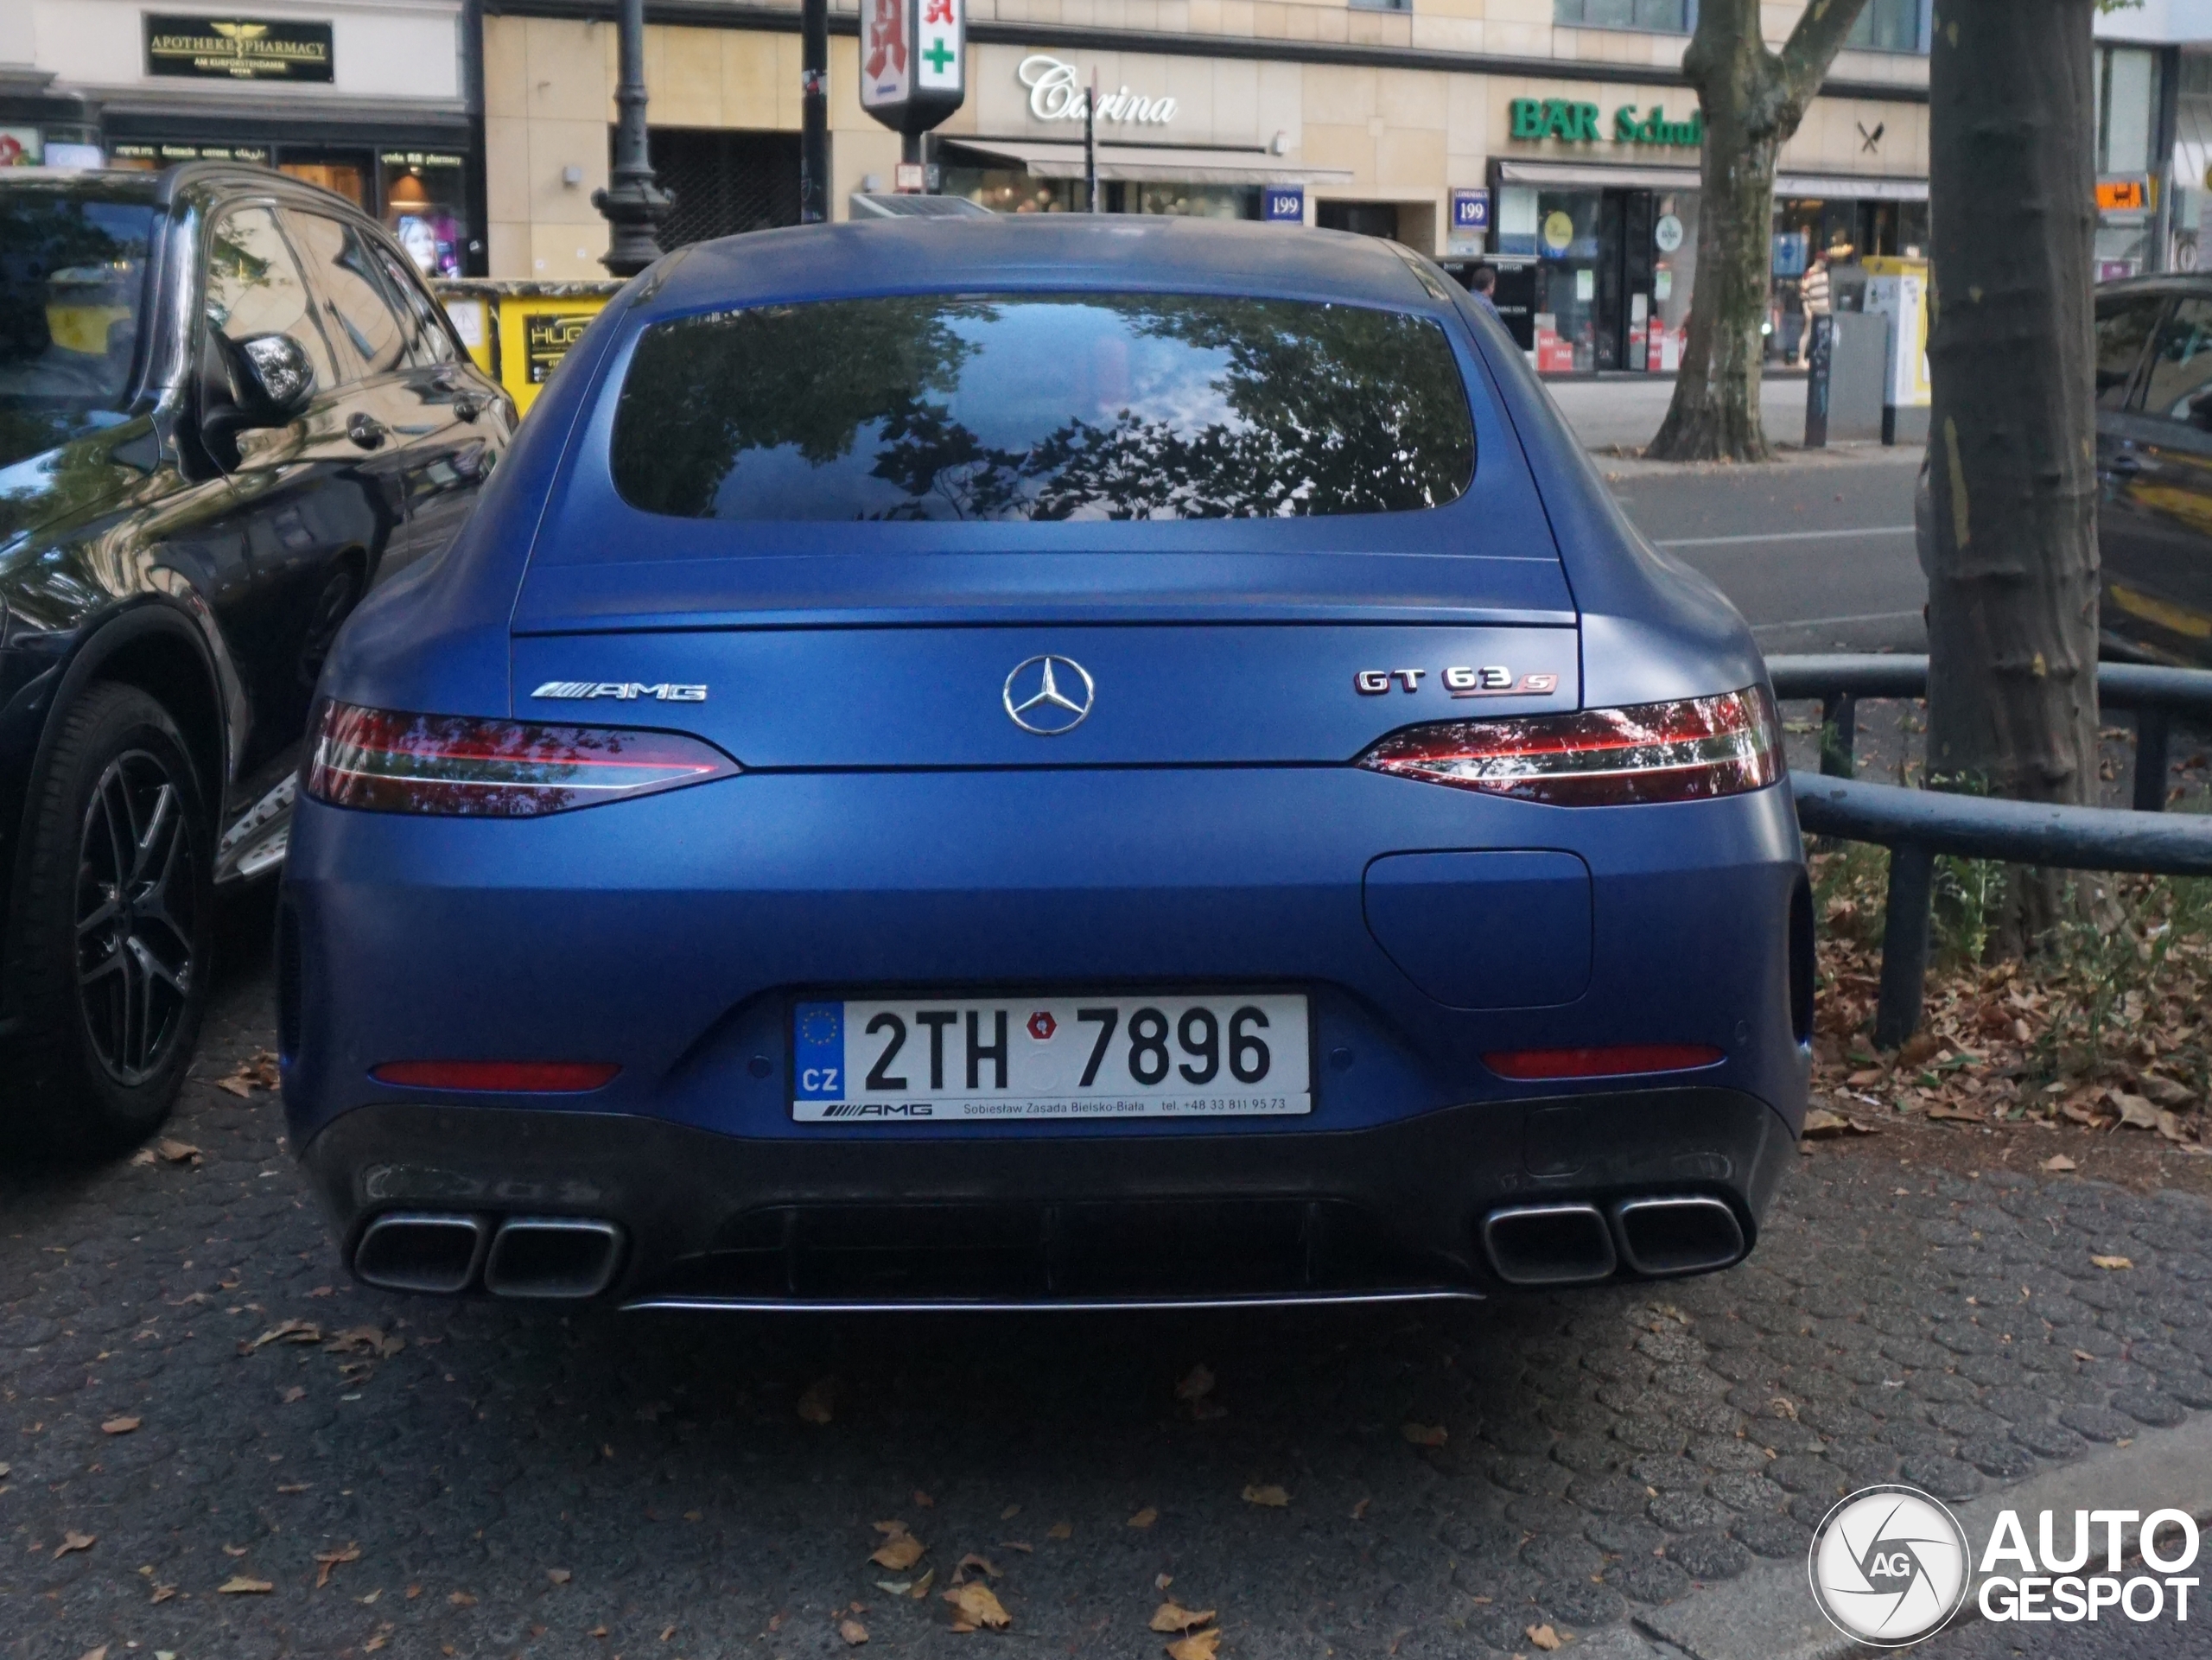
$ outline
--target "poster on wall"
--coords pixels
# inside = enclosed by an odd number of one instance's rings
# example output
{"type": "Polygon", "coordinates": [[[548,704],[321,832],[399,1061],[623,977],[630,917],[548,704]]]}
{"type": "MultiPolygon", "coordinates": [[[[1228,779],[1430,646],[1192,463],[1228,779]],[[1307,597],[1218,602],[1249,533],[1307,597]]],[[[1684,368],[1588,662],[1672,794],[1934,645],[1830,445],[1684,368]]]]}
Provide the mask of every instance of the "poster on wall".
{"type": "Polygon", "coordinates": [[[333,27],[331,23],[218,16],[146,13],[144,16],[146,73],[156,77],[327,83],[334,80],[333,27]]]}
{"type": "Polygon", "coordinates": [[[43,154],[41,130],[35,126],[0,125],[0,167],[37,166],[41,164],[43,154]]]}

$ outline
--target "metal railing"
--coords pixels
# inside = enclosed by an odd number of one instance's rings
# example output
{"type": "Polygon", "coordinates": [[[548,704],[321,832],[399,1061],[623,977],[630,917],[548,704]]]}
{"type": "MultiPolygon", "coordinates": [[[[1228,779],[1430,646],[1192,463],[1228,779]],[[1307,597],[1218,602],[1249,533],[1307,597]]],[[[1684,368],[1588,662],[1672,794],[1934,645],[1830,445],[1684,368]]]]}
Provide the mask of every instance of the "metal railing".
{"type": "Polygon", "coordinates": [[[2123,664],[2101,664],[2098,677],[2100,706],[2132,710],[2138,736],[2133,782],[2134,811],[2034,804],[1865,783],[1854,778],[1855,705],[1859,698],[1911,699],[1925,696],[1928,670],[1926,657],[1857,654],[1771,658],[1767,662],[1777,701],[1821,700],[1823,711],[1821,772],[1790,773],[1801,826],[1814,834],[1885,846],[1891,854],[1875,1039],[1878,1048],[1895,1048],[1908,1040],[1921,1021],[1929,949],[1934,860],[1942,854],[2051,868],[2193,875],[2212,874],[2212,817],[2145,817],[2166,807],[2171,720],[2177,715],[2212,722],[2212,671],[2123,664]]]}

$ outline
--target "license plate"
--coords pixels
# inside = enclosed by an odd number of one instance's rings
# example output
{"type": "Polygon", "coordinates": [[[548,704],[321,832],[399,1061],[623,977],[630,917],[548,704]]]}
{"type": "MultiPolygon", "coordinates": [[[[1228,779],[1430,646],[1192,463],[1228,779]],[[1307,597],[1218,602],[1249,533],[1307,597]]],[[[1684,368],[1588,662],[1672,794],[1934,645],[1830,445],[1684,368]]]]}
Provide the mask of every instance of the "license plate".
{"type": "Polygon", "coordinates": [[[1184,996],[1084,995],[801,1002],[793,1008],[793,1118],[799,1123],[940,1122],[1295,1116],[1312,1112],[1307,998],[1297,994],[1227,995],[1184,996]]]}

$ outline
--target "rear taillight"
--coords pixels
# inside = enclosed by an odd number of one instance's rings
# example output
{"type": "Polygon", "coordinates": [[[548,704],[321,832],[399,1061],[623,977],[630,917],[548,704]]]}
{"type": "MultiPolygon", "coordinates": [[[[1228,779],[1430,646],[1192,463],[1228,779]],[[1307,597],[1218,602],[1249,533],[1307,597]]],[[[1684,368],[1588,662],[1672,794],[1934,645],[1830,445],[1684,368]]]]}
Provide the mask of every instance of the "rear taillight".
{"type": "Polygon", "coordinates": [[[1358,764],[1373,770],[1473,790],[1561,805],[1649,804],[1717,798],[1761,789],[1778,780],[1783,761],[1778,722],[1763,686],[1719,696],[1568,714],[1424,724],[1392,734],[1360,757],[1358,764]]]}
{"type": "Polygon", "coordinates": [[[1516,1080],[1605,1078],[1698,1069],[1715,1065],[1724,1059],[1723,1050],[1709,1045],[1650,1043],[1558,1049],[1490,1053],[1483,1057],[1485,1065],[1502,1076],[1516,1080]]]}
{"type": "Polygon", "coordinates": [[[388,1061],[371,1068],[371,1075],[383,1084],[403,1087],[481,1092],[525,1093],[588,1092],[601,1088],[619,1073],[620,1065],[612,1063],[475,1060],[461,1061],[388,1061]]]}
{"type": "Polygon", "coordinates": [[[305,788],[312,798],[337,805],[380,811],[497,817],[537,816],[627,798],[736,774],[740,766],[713,746],[691,737],[657,731],[531,724],[371,709],[333,702],[324,706],[308,765],[305,788]]]}

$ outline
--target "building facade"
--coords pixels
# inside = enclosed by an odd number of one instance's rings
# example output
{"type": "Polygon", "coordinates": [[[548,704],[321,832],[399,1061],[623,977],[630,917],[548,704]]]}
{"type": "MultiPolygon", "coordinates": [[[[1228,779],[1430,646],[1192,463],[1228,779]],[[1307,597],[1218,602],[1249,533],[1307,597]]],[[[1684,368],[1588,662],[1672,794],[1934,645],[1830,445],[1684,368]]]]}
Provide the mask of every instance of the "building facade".
{"type": "Polygon", "coordinates": [[[257,0],[237,11],[130,0],[0,0],[0,160],[153,169],[196,157],[265,164],[336,190],[384,219],[426,272],[481,273],[486,255],[481,192],[483,170],[473,67],[476,21],[466,0],[257,0]]]}
{"type": "MultiPolygon", "coordinates": [[[[1700,132],[1695,97],[1679,73],[1695,0],[1410,0],[1410,4],[1296,0],[969,0],[968,103],[934,138],[942,188],[1001,212],[1067,212],[1083,207],[1082,94],[1096,80],[1102,209],[1293,221],[1387,235],[1460,265],[1478,257],[1499,267],[1501,309],[1548,372],[1673,369],[1694,300],[1700,132]]],[[[489,267],[493,275],[554,279],[595,275],[607,234],[589,198],[606,176],[617,59],[613,4],[583,0],[483,0],[484,115],[489,267]]],[[[797,219],[799,67],[797,5],[779,0],[648,0],[646,60],[653,162],[677,197],[667,245],[797,219]]],[[[1795,279],[1821,253],[1919,253],[1926,242],[1928,0],[1871,0],[1858,31],[1783,157],[1776,229],[1775,355],[1790,356],[1802,323],[1795,279]]],[[[846,217],[852,193],[890,188],[899,142],[860,109],[855,0],[832,0],[830,81],[833,214],[846,217]]],[[[1802,6],[1767,4],[1769,36],[1784,39],[1802,6]]]]}

